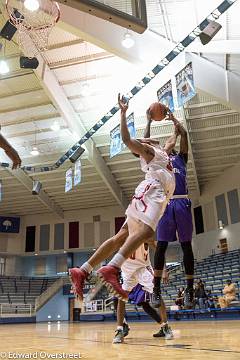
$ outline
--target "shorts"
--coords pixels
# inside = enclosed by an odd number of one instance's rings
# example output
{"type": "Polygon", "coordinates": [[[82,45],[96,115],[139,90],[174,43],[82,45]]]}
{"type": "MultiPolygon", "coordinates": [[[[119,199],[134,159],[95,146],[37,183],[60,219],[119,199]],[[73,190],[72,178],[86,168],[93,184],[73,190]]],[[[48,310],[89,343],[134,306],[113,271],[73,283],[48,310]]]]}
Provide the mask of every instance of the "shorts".
{"type": "Polygon", "coordinates": [[[166,193],[163,188],[160,182],[156,180],[143,180],[136,189],[133,197],[131,202],[126,211],[126,216],[134,219],[139,220],[144,223],[150,227],[155,231],[160,218],[164,212],[166,207],[169,200],[173,193],[166,193]]]}
{"type": "Polygon", "coordinates": [[[167,206],[165,211],[157,226],[157,241],[173,242],[177,240],[176,233],[178,236],[178,240],[181,242],[190,242],[192,239],[193,228],[191,208],[191,200],[187,198],[182,198],[178,199],[172,199],[167,206]]]}
{"type": "Polygon", "coordinates": [[[153,293],[153,271],[151,267],[152,266],[144,266],[144,264],[137,263],[135,262],[137,261],[128,259],[124,263],[121,268],[122,274],[122,279],[123,281],[122,288],[126,291],[130,292],[135,286],[139,284],[142,286],[143,290],[149,293],[153,293]]]}

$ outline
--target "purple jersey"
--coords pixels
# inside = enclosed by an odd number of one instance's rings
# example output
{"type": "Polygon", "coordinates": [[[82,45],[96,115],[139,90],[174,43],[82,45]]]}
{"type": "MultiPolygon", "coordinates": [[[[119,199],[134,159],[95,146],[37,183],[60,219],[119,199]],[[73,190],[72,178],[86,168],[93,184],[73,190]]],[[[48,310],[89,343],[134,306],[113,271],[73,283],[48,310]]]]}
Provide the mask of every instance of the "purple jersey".
{"type": "Polygon", "coordinates": [[[186,167],[186,163],[187,157],[183,154],[180,153],[176,155],[171,155],[169,156],[172,163],[175,176],[176,184],[175,188],[174,195],[183,195],[188,194],[187,180],[186,178],[187,174],[186,167]]]}

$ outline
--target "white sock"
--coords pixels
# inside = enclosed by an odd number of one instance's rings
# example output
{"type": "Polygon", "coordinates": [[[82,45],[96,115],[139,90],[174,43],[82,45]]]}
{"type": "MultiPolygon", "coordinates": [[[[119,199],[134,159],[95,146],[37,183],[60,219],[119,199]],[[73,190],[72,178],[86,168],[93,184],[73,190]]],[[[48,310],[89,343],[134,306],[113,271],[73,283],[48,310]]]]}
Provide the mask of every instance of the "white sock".
{"type": "Polygon", "coordinates": [[[108,265],[114,266],[118,268],[121,268],[122,264],[127,260],[119,253],[117,253],[112,259],[109,263],[108,265]]]}
{"type": "Polygon", "coordinates": [[[128,324],[125,318],[124,317],[123,323],[127,325],[128,325],[128,324]]]}
{"type": "Polygon", "coordinates": [[[83,270],[89,274],[92,272],[93,268],[88,262],[86,262],[79,268],[83,270]]]}
{"type": "Polygon", "coordinates": [[[163,323],[159,326],[164,327],[166,325],[168,325],[168,322],[164,323],[163,323]]]}
{"type": "Polygon", "coordinates": [[[117,326],[117,330],[119,330],[123,331],[123,326],[117,326]]]}

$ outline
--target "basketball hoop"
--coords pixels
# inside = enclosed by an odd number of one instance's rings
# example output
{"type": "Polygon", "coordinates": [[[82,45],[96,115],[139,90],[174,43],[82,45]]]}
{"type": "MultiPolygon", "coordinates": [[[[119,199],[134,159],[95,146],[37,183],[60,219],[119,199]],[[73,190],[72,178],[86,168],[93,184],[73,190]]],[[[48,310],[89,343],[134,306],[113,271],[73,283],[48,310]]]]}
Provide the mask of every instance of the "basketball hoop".
{"type": "Polygon", "coordinates": [[[49,36],[52,29],[58,21],[60,17],[60,12],[59,5],[55,1],[49,0],[34,0],[35,6],[37,3],[38,7],[30,10],[26,5],[26,0],[6,0],[6,7],[10,21],[18,30],[18,37],[19,47],[26,57],[33,57],[39,53],[47,50],[49,36]]]}

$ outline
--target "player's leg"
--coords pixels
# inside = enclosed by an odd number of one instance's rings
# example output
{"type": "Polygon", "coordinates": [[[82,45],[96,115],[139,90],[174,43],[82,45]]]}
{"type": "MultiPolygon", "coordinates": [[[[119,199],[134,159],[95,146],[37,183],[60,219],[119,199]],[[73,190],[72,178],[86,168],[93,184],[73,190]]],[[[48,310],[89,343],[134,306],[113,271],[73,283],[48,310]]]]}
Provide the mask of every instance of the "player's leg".
{"type": "Polygon", "coordinates": [[[153,337],[163,337],[167,340],[173,339],[173,333],[171,327],[169,326],[167,314],[166,307],[164,302],[162,299],[161,304],[159,310],[160,315],[161,319],[160,328],[158,332],[154,334],[153,333],[153,337]]]}
{"type": "Polygon", "coordinates": [[[91,272],[95,266],[96,266],[110,256],[122,246],[128,235],[128,229],[125,224],[119,231],[118,233],[111,238],[105,241],[96,251],[90,258],[87,262],[86,262],[79,268],[73,268],[69,270],[69,273],[72,285],[73,290],[76,296],[82,301],[83,295],[83,289],[84,283],[88,276],[91,272]]]}
{"type": "Polygon", "coordinates": [[[127,239],[119,251],[112,259],[107,266],[102,267],[97,273],[102,281],[108,288],[111,291],[122,300],[127,301],[129,295],[122,288],[119,282],[118,278],[120,269],[127,258],[129,258],[134,251],[146,240],[144,239],[153,238],[154,232],[152,228],[141,221],[130,218],[129,217],[127,221],[128,227],[129,235],[127,239]]]}
{"type": "Polygon", "coordinates": [[[118,299],[117,314],[117,328],[115,332],[115,335],[113,339],[113,343],[116,344],[123,343],[124,339],[124,327],[125,309],[125,302],[118,299]]]}
{"type": "Polygon", "coordinates": [[[194,304],[194,287],[193,289],[194,281],[194,256],[191,243],[192,239],[193,226],[192,222],[191,203],[190,199],[177,199],[174,201],[175,215],[177,227],[177,231],[179,240],[183,253],[183,260],[185,271],[185,275],[187,287],[186,287],[184,299],[185,305],[188,308],[192,308],[194,304]]]}
{"type": "Polygon", "coordinates": [[[185,271],[185,276],[187,285],[184,296],[184,305],[189,308],[192,308],[194,305],[194,257],[191,242],[180,242],[183,253],[183,260],[185,271]]]}
{"type": "Polygon", "coordinates": [[[154,260],[154,281],[153,300],[153,304],[158,308],[161,304],[161,281],[164,268],[166,251],[168,246],[168,242],[176,241],[176,224],[174,216],[174,210],[172,201],[171,201],[167,206],[165,211],[157,226],[157,247],[155,251],[154,260]]]}

